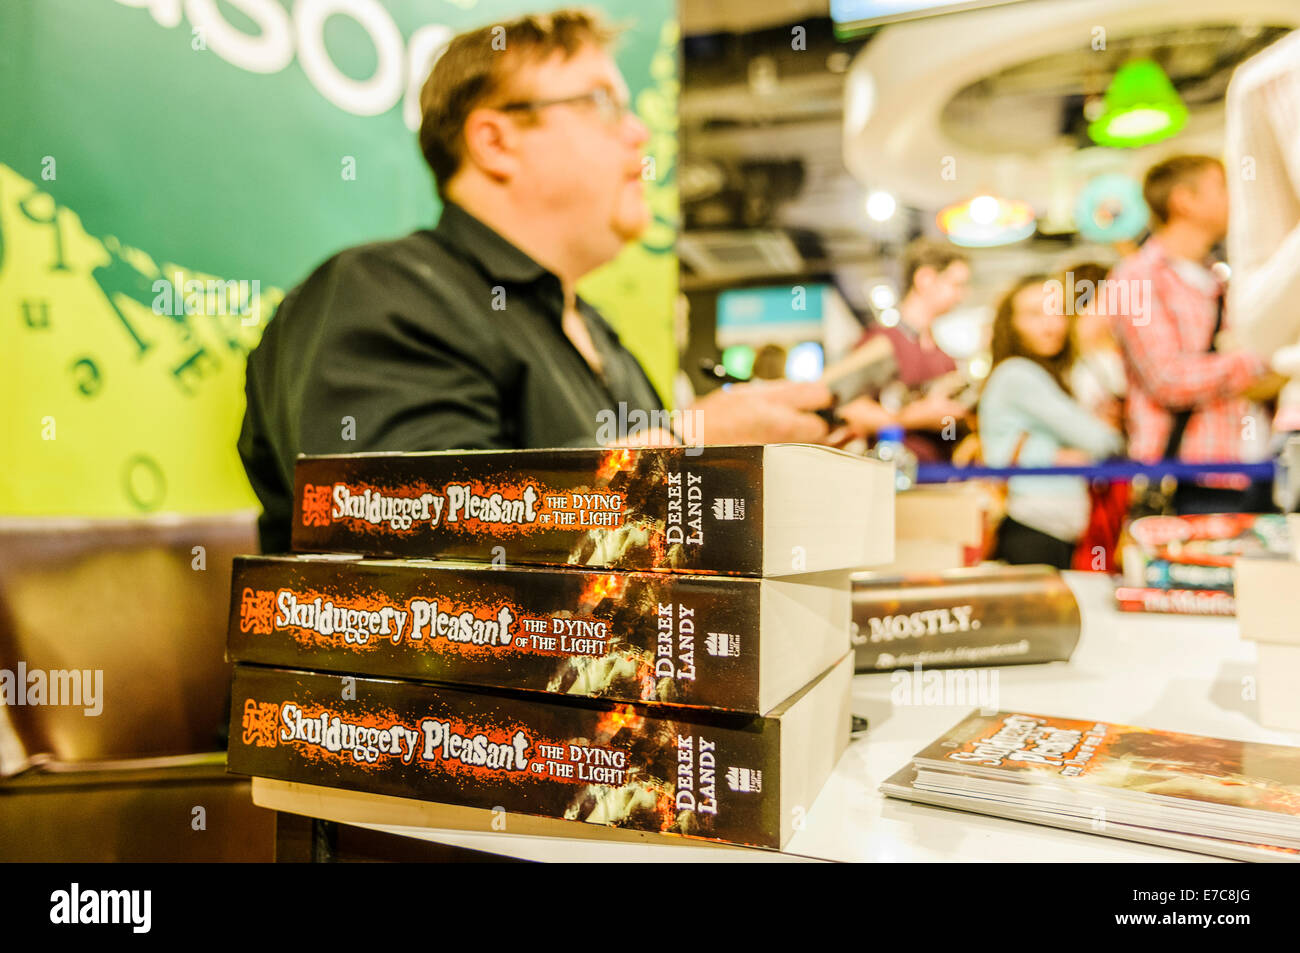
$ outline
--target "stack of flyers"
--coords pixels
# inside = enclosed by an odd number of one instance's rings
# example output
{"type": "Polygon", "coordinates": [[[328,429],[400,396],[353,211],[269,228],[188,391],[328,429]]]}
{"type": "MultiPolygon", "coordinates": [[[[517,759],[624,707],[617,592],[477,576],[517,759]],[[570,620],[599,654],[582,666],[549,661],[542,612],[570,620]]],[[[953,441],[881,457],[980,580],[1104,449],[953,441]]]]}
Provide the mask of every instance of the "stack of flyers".
{"type": "Polygon", "coordinates": [[[1293,860],[1300,856],[1300,747],[1235,741],[1100,722],[1003,711],[989,716],[974,712],[912,759],[911,764],[883,784],[882,793],[899,798],[1240,859],[1293,860]]]}

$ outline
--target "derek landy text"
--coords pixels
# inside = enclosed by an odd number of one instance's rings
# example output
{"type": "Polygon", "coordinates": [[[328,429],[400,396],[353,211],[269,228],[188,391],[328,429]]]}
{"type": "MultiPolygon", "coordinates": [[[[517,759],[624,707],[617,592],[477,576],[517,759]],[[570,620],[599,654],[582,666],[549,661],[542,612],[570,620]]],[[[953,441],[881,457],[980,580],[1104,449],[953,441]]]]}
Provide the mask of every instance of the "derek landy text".
{"type": "Polygon", "coordinates": [[[696,673],[694,659],[695,609],[679,603],[658,603],[656,616],[657,632],[655,671],[656,678],[672,678],[680,680],[694,681],[696,673]]]}
{"type": "Polygon", "coordinates": [[[697,736],[678,734],[677,739],[677,778],[675,803],[678,811],[691,811],[703,814],[717,814],[716,787],[716,743],[697,736]]]}
{"type": "Polygon", "coordinates": [[[669,473],[667,479],[668,502],[666,526],[666,540],[669,545],[680,544],[698,546],[703,544],[703,500],[702,477],[687,470],[683,484],[683,473],[669,473]]]}
{"type": "Polygon", "coordinates": [[[28,669],[26,663],[19,661],[16,670],[0,669],[0,705],[15,706],[59,706],[82,707],[85,715],[95,717],[102,713],[103,697],[103,670],[56,670],[28,669]]]}

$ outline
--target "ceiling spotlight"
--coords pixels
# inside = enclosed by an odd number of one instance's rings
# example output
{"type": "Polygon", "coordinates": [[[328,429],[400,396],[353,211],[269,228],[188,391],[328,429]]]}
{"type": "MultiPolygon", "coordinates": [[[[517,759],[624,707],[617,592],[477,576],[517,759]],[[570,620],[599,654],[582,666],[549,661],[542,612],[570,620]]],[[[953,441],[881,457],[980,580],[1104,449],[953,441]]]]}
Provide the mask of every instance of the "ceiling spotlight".
{"type": "Polygon", "coordinates": [[[878,284],[871,288],[869,295],[872,306],[879,312],[893,307],[897,302],[897,296],[893,288],[886,284],[878,284]]]}
{"type": "Polygon", "coordinates": [[[879,318],[880,324],[886,327],[893,327],[899,324],[901,318],[901,314],[897,308],[888,308],[880,313],[879,318]]]}
{"type": "Polygon", "coordinates": [[[997,220],[1000,208],[997,198],[991,195],[984,194],[972,198],[969,203],[969,218],[975,223],[981,225],[990,225],[997,220]]]}
{"type": "Polygon", "coordinates": [[[882,223],[889,220],[895,213],[898,204],[890,192],[877,190],[870,193],[866,201],[866,213],[874,221],[882,223]]]}

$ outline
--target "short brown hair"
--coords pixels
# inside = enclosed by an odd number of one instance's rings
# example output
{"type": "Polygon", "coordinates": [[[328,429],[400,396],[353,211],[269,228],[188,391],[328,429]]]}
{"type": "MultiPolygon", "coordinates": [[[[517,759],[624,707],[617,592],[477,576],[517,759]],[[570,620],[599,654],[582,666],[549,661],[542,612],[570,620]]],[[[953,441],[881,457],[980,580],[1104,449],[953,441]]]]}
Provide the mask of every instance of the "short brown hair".
{"type": "Polygon", "coordinates": [[[1180,185],[1188,184],[1202,173],[1209,165],[1223,169],[1222,162],[1214,157],[1203,155],[1177,155],[1164,160],[1148,169],[1143,184],[1143,193],[1145,201],[1158,223],[1165,224],[1169,222],[1169,202],[1173,189],[1180,185]]]}
{"type": "Polygon", "coordinates": [[[461,166],[464,156],[463,125],[472,111],[508,91],[509,77],[525,64],[542,62],[561,49],[567,59],[588,43],[607,49],[616,39],[620,29],[607,25],[598,12],[579,8],[567,8],[544,14],[529,14],[507,22],[492,24],[454,36],[435,64],[421,91],[419,142],[422,153],[434,174],[439,197],[446,201],[445,186],[461,166]]]}
{"type": "Polygon", "coordinates": [[[917,238],[904,249],[903,256],[902,294],[906,295],[913,287],[916,273],[921,267],[930,267],[941,273],[955,262],[968,262],[967,255],[951,244],[940,242],[925,238],[917,238]]]}
{"type": "Polygon", "coordinates": [[[1071,391],[1068,381],[1068,374],[1076,358],[1073,311],[1066,309],[1070,319],[1070,329],[1061,351],[1054,355],[1046,358],[1032,353],[1025,347],[1014,325],[1014,300],[1020,292],[1035,285],[1045,286],[1050,279],[1046,274],[1033,274],[1019,279],[998,301],[993,322],[991,346],[993,369],[1010,357],[1022,357],[1033,361],[1045,369],[1063,391],[1070,395],[1071,391]]]}

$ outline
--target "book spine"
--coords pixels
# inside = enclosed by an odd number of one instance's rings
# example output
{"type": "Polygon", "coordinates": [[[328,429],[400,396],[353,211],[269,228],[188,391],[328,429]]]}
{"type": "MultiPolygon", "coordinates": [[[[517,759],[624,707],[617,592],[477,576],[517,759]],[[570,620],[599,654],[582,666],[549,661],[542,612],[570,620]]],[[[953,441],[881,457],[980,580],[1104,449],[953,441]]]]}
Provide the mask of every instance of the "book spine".
{"type": "Polygon", "coordinates": [[[1234,586],[1234,569],[1230,566],[1211,566],[1168,559],[1152,559],[1142,568],[1147,587],[1161,589],[1210,590],[1232,593],[1234,586]]]}
{"type": "Polygon", "coordinates": [[[1121,586],[1117,588],[1115,594],[1118,607],[1121,611],[1195,615],[1231,616],[1235,614],[1235,600],[1231,594],[1220,591],[1204,590],[1164,589],[1121,586]]]}
{"type": "Polygon", "coordinates": [[[228,632],[228,655],[232,660],[355,674],[594,697],[631,702],[658,702],[760,713],[760,585],[758,580],[671,574],[451,566],[414,562],[249,557],[235,560],[228,632]]]}
{"type": "Polygon", "coordinates": [[[565,704],[523,696],[464,692],[446,687],[236,665],[227,765],[235,773],[438,802],[767,847],[780,847],[779,723],[772,719],[732,718],[729,723],[688,720],[681,709],[565,704]]]}
{"type": "Polygon", "coordinates": [[[881,671],[915,667],[962,667],[1068,660],[1080,637],[1080,614],[1074,595],[1058,574],[1043,573],[1028,575],[990,576],[957,581],[897,581],[885,583],[853,581],[853,639],[855,647],[855,669],[860,672],[881,671]]]}
{"type": "Polygon", "coordinates": [[[759,575],[763,566],[763,447],[573,450],[451,454],[388,454],[303,458],[297,463],[292,535],[295,552],[337,552],[401,556],[438,556],[508,564],[575,565],[596,568],[687,571],[759,575]]]}

